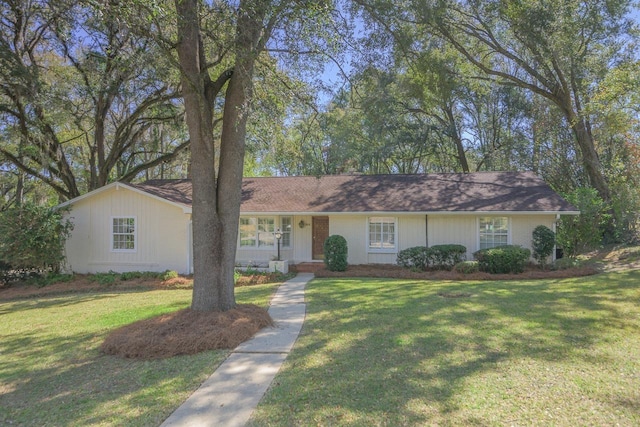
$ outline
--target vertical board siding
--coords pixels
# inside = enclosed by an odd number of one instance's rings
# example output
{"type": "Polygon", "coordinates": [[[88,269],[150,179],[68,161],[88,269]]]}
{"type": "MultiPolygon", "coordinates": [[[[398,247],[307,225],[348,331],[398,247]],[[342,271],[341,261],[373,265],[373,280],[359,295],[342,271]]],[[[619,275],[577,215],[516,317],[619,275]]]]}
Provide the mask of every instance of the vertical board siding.
{"type": "Polygon", "coordinates": [[[70,215],[75,225],[73,233],[67,244],[67,252],[70,268],[78,273],[142,271],[154,271],[175,270],[181,273],[188,273],[188,224],[190,217],[179,208],[122,187],[118,189],[114,188],[109,191],[84,199],[73,205],[70,215]],[[136,250],[132,252],[113,252],[111,244],[111,226],[113,217],[135,217],[137,230],[136,250]]]}
{"type": "Polygon", "coordinates": [[[543,225],[553,230],[555,221],[555,215],[523,215],[521,216],[513,216],[511,221],[512,227],[512,243],[520,245],[531,250],[532,248],[532,234],[534,229],[539,225],[543,225]]]}
{"type": "Polygon", "coordinates": [[[330,235],[340,235],[346,238],[348,250],[348,264],[364,264],[368,263],[367,250],[367,215],[334,215],[329,217],[329,223],[330,235]]]}
{"type": "Polygon", "coordinates": [[[473,254],[477,249],[478,232],[477,219],[476,215],[429,215],[428,220],[428,224],[429,246],[445,244],[459,244],[464,245],[467,249],[467,259],[473,259],[473,254]]]}
{"type": "Polygon", "coordinates": [[[401,250],[417,246],[426,246],[426,221],[424,215],[419,215],[417,216],[400,216],[398,219],[398,250],[401,250]]]}

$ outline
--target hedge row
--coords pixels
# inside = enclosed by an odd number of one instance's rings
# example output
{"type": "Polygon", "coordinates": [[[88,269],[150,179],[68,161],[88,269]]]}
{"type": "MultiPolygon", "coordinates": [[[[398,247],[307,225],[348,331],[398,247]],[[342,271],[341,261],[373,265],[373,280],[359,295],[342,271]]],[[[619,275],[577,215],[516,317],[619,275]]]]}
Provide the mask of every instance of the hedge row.
{"type": "Polygon", "coordinates": [[[429,247],[425,247],[419,246],[406,249],[399,252],[396,261],[398,265],[408,268],[423,270],[431,269],[442,270],[450,270],[457,264],[466,259],[466,246],[455,244],[448,244],[446,245],[436,245],[429,247]]]}

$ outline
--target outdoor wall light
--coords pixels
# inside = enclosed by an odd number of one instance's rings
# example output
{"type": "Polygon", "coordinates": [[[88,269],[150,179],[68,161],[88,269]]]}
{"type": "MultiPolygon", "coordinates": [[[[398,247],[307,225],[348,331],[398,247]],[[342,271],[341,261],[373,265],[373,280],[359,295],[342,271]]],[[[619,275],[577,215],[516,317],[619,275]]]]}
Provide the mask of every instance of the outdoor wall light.
{"type": "Polygon", "coordinates": [[[306,225],[304,221],[305,220],[301,220],[298,224],[299,228],[303,229],[306,225]]]}

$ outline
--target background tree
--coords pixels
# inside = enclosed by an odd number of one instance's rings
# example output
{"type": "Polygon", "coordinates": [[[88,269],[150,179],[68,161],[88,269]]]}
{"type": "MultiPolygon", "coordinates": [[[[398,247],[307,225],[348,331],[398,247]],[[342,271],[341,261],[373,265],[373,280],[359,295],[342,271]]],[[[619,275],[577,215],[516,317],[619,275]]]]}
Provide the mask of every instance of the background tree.
{"type": "Polygon", "coordinates": [[[71,198],[115,180],[129,181],[145,170],[171,160],[188,147],[179,125],[183,109],[178,102],[177,79],[172,80],[170,70],[148,40],[132,33],[118,16],[118,10],[111,1],[100,4],[80,1],[69,2],[61,1],[37,2],[17,0],[0,3],[0,115],[3,120],[0,130],[4,142],[0,148],[0,154],[24,175],[36,178],[49,186],[63,199],[71,198]],[[154,140],[162,127],[164,139],[161,144],[154,140]]]}

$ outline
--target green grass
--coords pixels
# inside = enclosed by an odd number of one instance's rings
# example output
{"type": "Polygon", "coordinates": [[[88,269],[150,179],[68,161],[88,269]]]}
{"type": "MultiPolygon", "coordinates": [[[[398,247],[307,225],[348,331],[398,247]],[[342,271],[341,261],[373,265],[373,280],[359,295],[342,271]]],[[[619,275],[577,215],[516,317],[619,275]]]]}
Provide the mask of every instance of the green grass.
{"type": "MultiPolygon", "coordinates": [[[[190,304],[191,290],[159,290],[154,291],[87,293],[18,300],[0,303],[0,425],[55,426],[157,426],[199,386],[226,357],[227,351],[211,351],[192,356],[184,356],[154,361],[136,361],[101,355],[97,348],[111,330],[127,323],[184,308],[190,304]]],[[[238,303],[254,303],[266,307],[276,285],[262,285],[236,289],[238,303]]]]}
{"type": "Polygon", "coordinates": [[[251,426],[332,425],[365,426],[477,425],[640,426],[640,272],[633,271],[573,279],[556,280],[476,282],[440,282],[364,279],[333,279],[313,280],[307,287],[307,315],[303,329],[294,349],[252,418],[251,426]],[[446,298],[438,294],[452,295],[471,294],[467,297],[446,298]]]}

